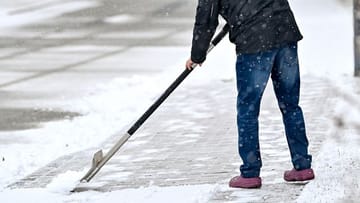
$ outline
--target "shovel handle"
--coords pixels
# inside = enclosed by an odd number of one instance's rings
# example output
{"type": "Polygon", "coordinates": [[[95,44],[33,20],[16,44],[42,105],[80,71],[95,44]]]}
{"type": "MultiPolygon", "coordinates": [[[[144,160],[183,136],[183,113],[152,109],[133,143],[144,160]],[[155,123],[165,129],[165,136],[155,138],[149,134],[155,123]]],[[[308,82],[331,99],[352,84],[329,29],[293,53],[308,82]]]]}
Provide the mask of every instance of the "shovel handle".
{"type": "Polygon", "coordinates": [[[194,69],[188,70],[190,69],[185,69],[178,77],[165,91],[148,109],[133,125],[127,132],[129,133],[127,134],[133,135],[136,131],[152,114],[166,99],[181,83],[192,71],[194,69]]]}

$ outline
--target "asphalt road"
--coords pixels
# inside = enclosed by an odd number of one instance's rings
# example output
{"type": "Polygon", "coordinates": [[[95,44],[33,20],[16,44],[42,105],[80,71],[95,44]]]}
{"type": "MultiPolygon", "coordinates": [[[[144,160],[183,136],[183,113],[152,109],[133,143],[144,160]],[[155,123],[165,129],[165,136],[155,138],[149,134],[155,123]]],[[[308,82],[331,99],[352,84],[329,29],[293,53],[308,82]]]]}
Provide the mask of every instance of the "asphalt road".
{"type": "Polygon", "coordinates": [[[186,56],[177,54],[179,49],[188,49],[191,41],[191,32],[196,2],[192,1],[163,0],[105,0],[89,1],[89,5],[81,9],[73,9],[78,6],[76,1],[51,1],[39,2],[27,0],[19,0],[11,1],[5,0],[0,3],[0,11],[6,9],[10,21],[3,23],[11,25],[1,27],[0,44],[0,131],[13,131],[36,128],[42,123],[72,117],[79,116],[79,112],[67,112],[62,109],[63,102],[79,99],[85,92],[90,90],[97,84],[105,83],[117,77],[125,77],[135,74],[155,74],[163,70],[175,61],[183,60],[186,56]],[[177,47],[172,49],[161,49],[167,47],[177,47]],[[11,20],[19,25],[13,26],[11,20]]]}

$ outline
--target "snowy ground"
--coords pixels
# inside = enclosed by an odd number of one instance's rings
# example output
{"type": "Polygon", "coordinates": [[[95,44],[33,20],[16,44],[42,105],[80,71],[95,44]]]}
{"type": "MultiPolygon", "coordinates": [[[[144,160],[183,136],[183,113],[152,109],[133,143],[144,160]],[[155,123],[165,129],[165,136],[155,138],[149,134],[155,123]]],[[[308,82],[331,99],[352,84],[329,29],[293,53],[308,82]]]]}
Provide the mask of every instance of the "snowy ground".
{"type": "MultiPolygon", "coordinates": [[[[4,133],[0,133],[1,146],[0,151],[0,196],[0,202],[120,202],[207,202],[214,191],[223,191],[223,185],[198,185],[171,187],[164,188],[153,186],[135,189],[129,189],[105,193],[91,192],[80,193],[69,196],[68,192],[85,171],[69,171],[56,178],[44,189],[19,189],[11,190],[4,187],[23,177],[57,157],[91,147],[95,147],[111,135],[123,129],[147,108],[156,95],[160,93],[180,71],[184,61],[188,55],[188,47],[165,47],[152,50],[164,53],[176,49],[179,60],[172,67],[161,73],[149,77],[145,75],[139,76],[135,75],[128,78],[119,78],[106,84],[97,84],[95,88],[81,99],[64,103],[62,108],[69,111],[80,112],[86,116],[73,118],[63,121],[48,123],[41,128],[23,131],[5,132],[12,137],[7,139],[4,133]],[[13,143],[14,139],[22,140],[22,142],[13,143]]],[[[360,155],[358,147],[360,140],[360,106],[358,102],[360,91],[360,81],[353,78],[352,15],[351,8],[346,4],[341,4],[337,1],[321,0],[314,1],[306,0],[291,0],[292,5],[299,24],[305,37],[300,44],[300,53],[302,69],[302,77],[312,76],[319,77],[324,77],[332,83],[335,91],[340,96],[334,101],[338,108],[334,110],[334,118],[328,119],[339,124],[328,130],[329,139],[325,141],[314,165],[315,172],[323,175],[307,185],[298,200],[300,202],[335,202],[340,201],[347,202],[359,199],[360,155]]],[[[204,65],[208,74],[200,74],[205,71],[200,68],[189,83],[205,84],[215,78],[229,79],[233,78],[233,68],[220,70],[216,67],[234,67],[234,55],[224,54],[229,47],[234,48],[228,43],[222,43],[204,65]],[[219,62],[219,58],[225,59],[219,62]]],[[[96,5],[91,1],[74,3],[70,1],[60,8],[56,7],[40,16],[34,16],[30,21],[28,16],[15,19],[0,10],[0,27],[6,29],[58,15],[58,11],[96,5]]],[[[108,22],[133,20],[125,17],[119,18],[111,18],[108,22]]],[[[246,202],[252,202],[252,199],[242,199],[246,202]]]]}
{"type": "Polygon", "coordinates": [[[50,0],[34,3],[34,1],[27,1],[29,0],[21,1],[17,1],[19,0],[2,4],[2,8],[0,8],[0,29],[8,28],[26,25],[46,19],[53,18],[59,16],[64,13],[92,7],[96,5],[96,1],[69,1],[63,2],[56,0],[50,0]],[[24,6],[19,8],[19,4],[24,6]],[[29,12],[29,10],[34,10],[33,12],[29,12]],[[19,15],[13,15],[19,13],[19,15]]]}
{"type": "Polygon", "coordinates": [[[323,0],[317,1],[292,1],[295,13],[305,36],[300,53],[304,77],[308,74],[326,78],[331,81],[338,96],[338,100],[333,102],[338,106],[334,113],[335,121],[341,123],[328,130],[329,139],[325,141],[319,156],[319,161],[314,163],[314,168],[317,173],[323,175],[306,186],[298,201],[301,202],[354,202],[360,199],[359,174],[360,164],[359,146],[360,140],[360,107],[359,103],[360,93],[359,88],[360,80],[352,78],[353,72],[353,43],[352,14],[350,6],[351,2],[347,1],[331,2],[323,0]]]}

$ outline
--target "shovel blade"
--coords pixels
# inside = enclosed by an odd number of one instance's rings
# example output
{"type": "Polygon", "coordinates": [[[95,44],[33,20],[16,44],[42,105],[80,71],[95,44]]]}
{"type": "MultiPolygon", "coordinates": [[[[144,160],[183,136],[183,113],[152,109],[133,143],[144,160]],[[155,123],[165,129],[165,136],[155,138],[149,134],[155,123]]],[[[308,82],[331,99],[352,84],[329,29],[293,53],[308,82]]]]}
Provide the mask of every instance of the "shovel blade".
{"type": "Polygon", "coordinates": [[[92,168],[93,168],[97,167],[102,160],[103,158],[103,152],[104,151],[100,150],[96,152],[93,157],[92,162],[92,168]]]}
{"type": "Polygon", "coordinates": [[[80,182],[89,182],[90,179],[89,178],[96,170],[100,163],[103,159],[103,152],[104,151],[100,150],[98,151],[93,155],[92,164],[91,168],[89,170],[85,175],[85,176],[81,178],[80,182]]]}

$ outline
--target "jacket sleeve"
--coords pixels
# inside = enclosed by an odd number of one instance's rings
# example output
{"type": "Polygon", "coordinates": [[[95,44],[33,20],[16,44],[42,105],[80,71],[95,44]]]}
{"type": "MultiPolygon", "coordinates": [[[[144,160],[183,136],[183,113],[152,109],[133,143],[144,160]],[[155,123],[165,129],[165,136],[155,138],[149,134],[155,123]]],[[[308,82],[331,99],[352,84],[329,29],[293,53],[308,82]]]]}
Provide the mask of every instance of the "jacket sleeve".
{"type": "Polygon", "coordinates": [[[212,38],[215,32],[218,25],[218,15],[219,11],[218,4],[218,0],[199,0],[196,12],[195,24],[194,24],[192,44],[191,55],[191,60],[196,63],[202,63],[206,58],[206,53],[212,38]]]}

